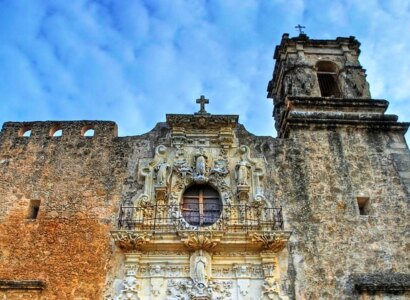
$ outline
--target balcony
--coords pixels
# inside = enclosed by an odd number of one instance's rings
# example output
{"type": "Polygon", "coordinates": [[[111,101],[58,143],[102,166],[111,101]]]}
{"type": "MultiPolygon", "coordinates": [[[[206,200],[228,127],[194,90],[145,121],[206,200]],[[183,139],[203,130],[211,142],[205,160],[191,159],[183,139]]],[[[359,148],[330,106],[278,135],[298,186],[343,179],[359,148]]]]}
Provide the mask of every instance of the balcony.
{"type": "MultiPolygon", "coordinates": [[[[173,232],[186,231],[203,231],[246,232],[264,230],[283,230],[282,208],[262,208],[254,206],[244,205],[233,205],[227,206],[220,216],[214,214],[204,215],[201,220],[198,210],[193,208],[187,213],[178,213],[184,209],[178,205],[154,205],[156,206],[133,207],[128,207],[124,206],[120,208],[118,223],[118,228],[121,229],[139,231],[150,231],[154,233],[173,231],[173,232]],[[198,224],[209,224],[204,226],[198,224]],[[198,218],[199,222],[194,221],[198,218]]],[[[217,208],[212,211],[222,211],[217,208]]]]}
{"type": "Polygon", "coordinates": [[[214,207],[208,208],[207,212],[201,211],[194,207],[183,207],[179,205],[148,205],[138,207],[122,206],[119,213],[118,224],[118,230],[110,232],[119,248],[130,250],[178,249],[189,248],[190,250],[203,249],[216,251],[229,248],[240,249],[264,249],[277,250],[285,245],[290,233],[283,231],[282,208],[268,208],[259,206],[243,205],[226,205],[222,207],[214,207]]]}

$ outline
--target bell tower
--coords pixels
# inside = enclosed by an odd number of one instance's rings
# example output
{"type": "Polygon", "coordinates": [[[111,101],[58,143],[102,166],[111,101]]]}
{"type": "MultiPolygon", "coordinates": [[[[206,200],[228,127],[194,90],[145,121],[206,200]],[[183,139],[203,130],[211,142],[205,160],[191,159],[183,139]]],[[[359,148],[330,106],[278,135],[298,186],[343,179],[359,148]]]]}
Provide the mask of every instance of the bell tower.
{"type": "MultiPolygon", "coordinates": [[[[378,107],[379,112],[381,107],[387,107],[387,101],[370,101],[370,94],[365,72],[359,62],[360,44],[355,37],[339,37],[334,40],[318,40],[310,39],[306,34],[302,33],[297,37],[289,38],[289,34],[284,34],[280,44],[275,48],[274,57],[276,61],[272,79],[267,86],[268,98],[273,98],[275,124],[279,137],[285,137],[289,135],[291,123],[294,123],[296,117],[305,124],[315,119],[315,122],[324,117],[334,119],[342,112],[354,111],[358,112],[359,107],[362,108],[362,113],[369,113],[378,107]]],[[[347,114],[342,117],[346,118],[347,114]]]]}

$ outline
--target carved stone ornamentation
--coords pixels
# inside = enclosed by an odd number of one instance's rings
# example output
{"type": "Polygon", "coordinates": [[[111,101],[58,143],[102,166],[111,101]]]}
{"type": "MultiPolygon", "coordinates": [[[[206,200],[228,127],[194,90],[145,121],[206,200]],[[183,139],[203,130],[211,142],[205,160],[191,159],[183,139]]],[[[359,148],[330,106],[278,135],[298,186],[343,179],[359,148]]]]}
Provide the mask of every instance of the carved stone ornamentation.
{"type": "Polygon", "coordinates": [[[161,290],[162,285],[163,287],[164,281],[164,269],[158,264],[154,264],[156,265],[151,265],[149,271],[151,279],[150,278],[151,290],[151,294],[155,297],[156,297],[160,296],[161,290]]]}
{"type": "Polygon", "coordinates": [[[262,286],[262,291],[260,300],[280,300],[282,299],[279,295],[278,285],[274,277],[267,277],[264,282],[262,286]]]}
{"type": "Polygon", "coordinates": [[[119,247],[124,250],[139,250],[142,246],[150,242],[151,235],[147,233],[141,233],[133,231],[113,231],[112,230],[111,235],[114,240],[115,244],[119,247]]]}
{"type": "Polygon", "coordinates": [[[136,266],[134,270],[127,270],[125,279],[123,281],[123,288],[120,293],[121,294],[114,299],[116,300],[140,300],[139,291],[140,284],[137,279],[136,274],[136,266]]]}
{"type": "Polygon", "coordinates": [[[203,184],[208,182],[208,176],[207,178],[208,173],[207,166],[207,156],[204,152],[203,149],[199,149],[198,153],[195,154],[195,169],[193,178],[194,182],[199,184],[203,184]]]}
{"type": "Polygon", "coordinates": [[[166,161],[166,159],[163,159],[162,163],[161,161],[156,167],[155,165],[156,175],[156,186],[161,187],[167,186],[167,185],[169,182],[170,166],[166,161]]]}
{"type": "Polygon", "coordinates": [[[210,255],[206,251],[202,250],[198,250],[191,255],[190,260],[190,275],[195,284],[201,286],[207,286],[208,281],[211,277],[212,263],[212,259],[210,255]]]}
{"type": "Polygon", "coordinates": [[[251,275],[249,274],[250,272],[249,266],[245,265],[238,265],[233,268],[234,269],[237,280],[237,282],[239,293],[242,297],[246,297],[249,293],[250,283],[250,279],[251,275]]]}
{"type": "Polygon", "coordinates": [[[251,237],[252,241],[256,243],[258,242],[262,243],[263,249],[272,251],[276,253],[282,251],[286,246],[289,238],[289,234],[281,233],[277,233],[271,232],[273,233],[264,232],[266,233],[252,233],[251,237]]]}
{"type": "Polygon", "coordinates": [[[143,205],[154,204],[152,199],[154,190],[154,186],[157,187],[165,187],[169,185],[169,181],[171,177],[171,168],[166,159],[167,149],[164,145],[160,145],[156,147],[154,159],[153,159],[146,165],[141,167],[140,175],[144,178],[144,191],[139,195],[135,204],[139,205],[143,205]]]}
{"type": "Polygon", "coordinates": [[[189,249],[194,251],[202,249],[206,251],[208,251],[212,250],[219,244],[220,240],[220,238],[214,237],[211,232],[198,232],[196,233],[192,233],[187,236],[183,237],[182,240],[185,246],[189,249]]]}
{"type": "Polygon", "coordinates": [[[176,280],[172,279],[168,281],[167,290],[167,295],[166,299],[169,300],[176,300],[174,299],[183,300],[187,300],[191,299],[192,293],[192,289],[193,285],[191,280],[187,279],[182,279],[176,280]]]}
{"type": "Polygon", "coordinates": [[[264,206],[269,206],[264,195],[262,186],[261,181],[265,174],[265,169],[261,161],[250,157],[250,150],[248,146],[243,145],[239,148],[239,152],[241,159],[236,166],[236,170],[237,188],[238,198],[242,201],[246,201],[249,197],[249,191],[253,192],[251,202],[258,203],[264,206]]]}
{"type": "Polygon", "coordinates": [[[231,297],[232,295],[233,281],[229,280],[225,281],[210,281],[208,285],[208,294],[210,295],[210,299],[213,300],[225,300],[232,299],[231,297]]]}

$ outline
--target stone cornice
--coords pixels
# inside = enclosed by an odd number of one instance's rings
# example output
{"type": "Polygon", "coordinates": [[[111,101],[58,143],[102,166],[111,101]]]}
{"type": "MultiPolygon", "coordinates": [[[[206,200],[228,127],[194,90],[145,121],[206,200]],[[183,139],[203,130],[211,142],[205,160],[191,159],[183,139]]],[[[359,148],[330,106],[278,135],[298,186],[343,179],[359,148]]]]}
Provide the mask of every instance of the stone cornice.
{"type": "Polygon", "coordinates": [[[363,128],[372,130],[395,131],[401,131],[405,133],[410,125],[410,123],[405,123],[397,122],[398,118],[396,115],[388,115],[384,114],[388,106],[388,101],[384,100],[336,98],[305,97],[286,97],[285,104],[286,109],[282,113],[280,119],[279,136],[282,138],[287,137],[292,128],[314,128],[331,129],[343,127],[348,127],[363,128]]]}

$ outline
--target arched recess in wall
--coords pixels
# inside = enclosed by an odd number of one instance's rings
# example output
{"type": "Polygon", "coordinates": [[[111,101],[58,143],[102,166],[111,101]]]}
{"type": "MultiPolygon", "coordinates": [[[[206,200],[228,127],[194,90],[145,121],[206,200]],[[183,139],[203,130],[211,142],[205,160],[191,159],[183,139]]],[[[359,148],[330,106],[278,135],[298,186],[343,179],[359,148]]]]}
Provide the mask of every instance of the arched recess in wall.
{"type": "Polygon", "coordinates": [[[62,130],[60,126],[59,125],[56,125],[52,126],[49,132],[49,136],[52,137],[58,137],[62,136],[62,130]]]}
{"type": "Polygon", "coordinates": [[[31,128],[25,126],[25,127],[20,128],[19,133],[18,131],[18,136],[21,137],[30,137],[31,135],[31,128]]]}
{"type": "Polygon", "coordinates": [[[85,125],[87,126],[83,126],[81,130],[81,135],[87,137],[93,137],[95,135],[95,131],[93,126],[91,125],[85,125]]]}
{"type": "Polygon", "coordinates": [[[328,61],[320,61],[316,64],[317,76],[322,97],[333,97],[340,98],[341,94],[337,78],[338,70],[337,66],[335,63],[328,61]]]}

